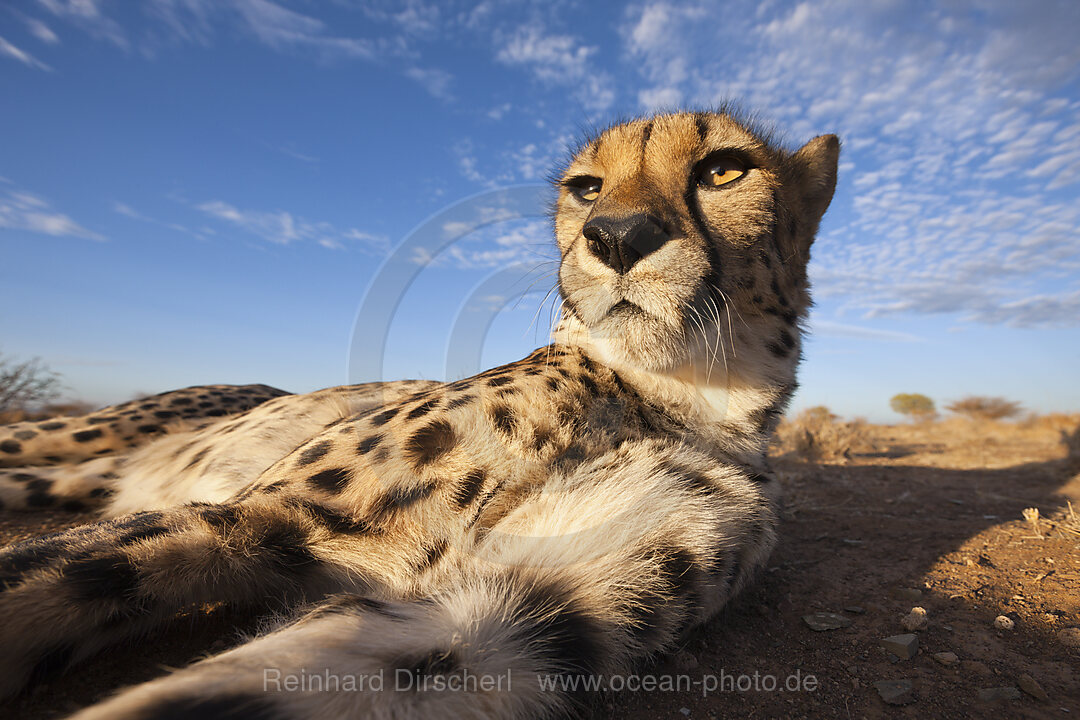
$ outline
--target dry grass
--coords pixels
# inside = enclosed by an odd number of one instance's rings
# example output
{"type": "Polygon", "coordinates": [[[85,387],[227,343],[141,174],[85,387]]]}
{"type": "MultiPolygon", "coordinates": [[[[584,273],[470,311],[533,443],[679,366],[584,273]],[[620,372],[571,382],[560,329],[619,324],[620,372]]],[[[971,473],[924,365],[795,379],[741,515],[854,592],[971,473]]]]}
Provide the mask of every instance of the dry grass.
{"type": "Polygon", "coordinates": [[[844,461],[850,459],[854,453],[873,452],[875,448],[865,420],[859,419],[844,421],[823,407],[805,409],[792,419],[785,418],[778,427],[774,443],[774,454],[790,455],[809,462],[844,461]]]}

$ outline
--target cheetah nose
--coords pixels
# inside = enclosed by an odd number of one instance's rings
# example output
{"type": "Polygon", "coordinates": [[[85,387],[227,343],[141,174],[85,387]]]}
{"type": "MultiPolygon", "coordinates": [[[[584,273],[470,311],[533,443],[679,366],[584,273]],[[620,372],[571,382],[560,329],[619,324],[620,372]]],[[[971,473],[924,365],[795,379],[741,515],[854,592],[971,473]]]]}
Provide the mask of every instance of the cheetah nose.
{"type": "Polygon", "coordinates": [[[636,214],[622,217],[600,216],[591,218],[583,227],[583,234],[587,241],[588,248],[593,255],[620,274],[625,274],[643,257],[660,248],[670,237],[661,220],[645,214],[636,214]]]}

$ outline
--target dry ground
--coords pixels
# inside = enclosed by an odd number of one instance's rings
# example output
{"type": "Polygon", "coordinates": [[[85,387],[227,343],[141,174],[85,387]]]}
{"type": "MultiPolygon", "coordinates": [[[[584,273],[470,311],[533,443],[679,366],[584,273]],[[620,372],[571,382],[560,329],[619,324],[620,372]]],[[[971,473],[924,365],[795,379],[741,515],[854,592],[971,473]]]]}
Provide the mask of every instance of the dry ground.
{"type": "MultiPolygon", "coordinates": [[[[1075,645],[1080,626],[1080,524],[1070,523],[1067,501],[1080,513],[1080,465],[1068,460],[1057,431],[1080,423],[1079,416],[1010,424],[973,424],[960,420],[916,426],[839,425],[821,430],[809,461],[783,449],[807,449],[789,428],[776,462],[786,493],[781,543],[762,580],[669,659],[643,670],[659,684],[678,674],[694,684],[689,691],[597,692],[598,716],[635,718],[963,717],[1080,717],[1080,648],[1075,645]],[[881,639],[906,632],[900,621],[915,605],[927,611],[928,627],[917,631],[918,655],[902,660],[880,648],[881,639]],[[886,705],[873,684],[881,680],[908,680],[912,687],[902,706],[886,705]],[[850,620],[850,626],[814,632],[802,618],[814,612],[833,612],[850,620]],[[767,691],[773,676],[782,687],[796,673],[804,689],[813,676],[814,690],[767,691]],[[1015,699],[987,700],[979,694],[995,688],[1012,688],[1015,699]],[[1023,509],[1034,507],[1044,517],[1037,528],[1022,519],[1023,509]],[[1021,690],[1026,675],[1047,695],[1043,700],[1021,690]],[[939,652],[954,652],[959,663],[946,667],[932,657],[939,652]],[[993,621],[1002,614],[1014,621],[1013,630],[996,629],[993,621]],[[702,696],[710,677],[726,685],[702,696]]],[[[220,610],[197,624],[182,617],[166,632],[135,647],[118,650],[16,700],[1,713],[12,720],[60,717],[127,683],[144,680],[234,641],[237,622],[250,630],[255,622],[220,610]]],[[[72,524],[74,516],[4,515],[0,517],[0,541],[9,542],[72,524]]]]}

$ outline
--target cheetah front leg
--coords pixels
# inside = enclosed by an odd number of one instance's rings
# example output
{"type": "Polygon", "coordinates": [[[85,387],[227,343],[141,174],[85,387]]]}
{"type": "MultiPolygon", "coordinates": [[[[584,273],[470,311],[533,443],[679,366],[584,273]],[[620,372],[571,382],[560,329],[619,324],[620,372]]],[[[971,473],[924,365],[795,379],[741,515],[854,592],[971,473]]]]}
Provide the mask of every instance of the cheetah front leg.
{"type": "Polygon", "coordinates": [[[342,589],[369,588],[370,577],[363,568],[364,542],[370,542],[367,525],[306,500],[257,495],[241,503],[190,505],[167,511],[138,513],[23,542],[0,551],[0,688],[0,697],[16,692],[29,680],[68,666],[113,643],[131,639],[172,618],[179,610],[205,603],[224,602],[261,609],[280,609],[342,589]]]}
{"type": "Polygon", "coordinates": [[[381,718],[544,718],[572,710],[582,699],[573,684],[627,673],[649,655],[670,650],[683,632],[708,618],[765,562],[775,540],[773,506],[761,484],[735,468],[723,467],[685,448],[645,443],[615,452],[568,475],[555,478],[502,518],[481,518],[477,526],[482,538],[469,552],[446,556],[444,571],[423,601],[385,603],[357,595],[336,597],[291,624],[236,649],[127,692],[78,716],[79,720],[155,717],[166,713],[303,720],[330,717],[381,718]]]}

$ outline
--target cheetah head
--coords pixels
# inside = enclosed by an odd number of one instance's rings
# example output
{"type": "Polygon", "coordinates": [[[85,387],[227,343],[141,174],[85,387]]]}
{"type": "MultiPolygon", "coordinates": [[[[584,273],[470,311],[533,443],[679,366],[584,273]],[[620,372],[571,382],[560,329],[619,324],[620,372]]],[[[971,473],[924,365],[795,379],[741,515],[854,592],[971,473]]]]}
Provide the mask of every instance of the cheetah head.
{"type": "Polygon", "coordinates": [[[794,153],[783,149],[726,112],[660,115],[614,126],[582,146],[557,181],[555,228],[561,259],[559,283],[564,305],[561,329],[581,333],[609,360],[663,373],[681,370],[764,372],[782,382],[799,359],[799,326],[810,304],[806,271],[810,245],[835,188],[839,141],[834,135],[819,136],[794,153]]]}

